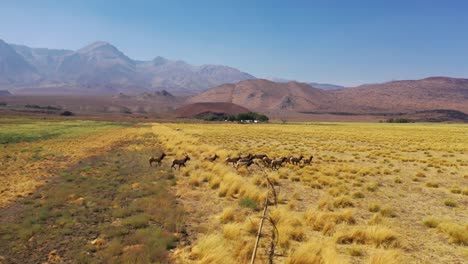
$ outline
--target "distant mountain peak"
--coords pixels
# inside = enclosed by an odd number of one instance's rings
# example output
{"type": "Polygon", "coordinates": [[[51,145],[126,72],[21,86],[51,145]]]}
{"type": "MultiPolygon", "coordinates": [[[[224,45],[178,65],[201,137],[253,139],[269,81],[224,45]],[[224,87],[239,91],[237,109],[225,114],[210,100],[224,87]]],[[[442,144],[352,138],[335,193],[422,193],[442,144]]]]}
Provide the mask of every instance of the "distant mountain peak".
{"type": "Polygon", "coordinates": [[[7,88],[13,91],[20,89],[26,84],[39,93],[43,87],[63,87],[57,88],[57,92],[66,87],[78,94],[84,92],[88,94],[97,91],[101,93],[111,93],[122,92],[133,94],[146,91],[166,89],[169,93],[190,94],[226,83],[234,83],[242,80],[256,78],[251,75],[227,66],[215,65],[197,66],[189,64],[182,60],[170,60],[160,56],[148,61],[137,61],[130,58],[110,43],[103,41],[97,41],[75,51],[40,48],[31,48],[26,46],[10,44],[0,41],[0,88],[7,88]]]}
{"type": "Polygon", "coordinates": [[[161,56],[158,56],[156,57],[152,60],[154,66],[166,64],[169,60],[161,56]]]}
{"type": "Polygon", "coordinates": [[[85,54],[89,53],[102,52],[115,53],[126,57],[123,53],[110,43],[102,41],[98,41],[90,44],[76,51],[78,53],[85,54]]]}

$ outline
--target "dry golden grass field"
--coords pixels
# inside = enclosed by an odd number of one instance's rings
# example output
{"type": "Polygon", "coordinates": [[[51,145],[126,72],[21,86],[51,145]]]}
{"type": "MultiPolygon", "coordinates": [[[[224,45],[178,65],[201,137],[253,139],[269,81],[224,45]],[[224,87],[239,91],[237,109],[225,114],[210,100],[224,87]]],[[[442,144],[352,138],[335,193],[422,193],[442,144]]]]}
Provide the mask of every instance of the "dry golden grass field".
{"type": "Polygon", "coordinates": [[[468,126],[456,124],[402,124],[324,123],[270,124],[243,125],[237,124],[119,123],[87,121],[49,121],[29,119],[2,118],[0,122],[0,136],[2,152],[0,158],[0,263],[249,263],[266,201],[268,205],[255,263],[424,263],[468,263],[468,126]],[[226,158],[250,154],[267,154],[271,158],[285,157],[314,156],[311,164],[285,164],[277,170],[269,168],[259,160],[249,167],[236,168],[224,162],[226,158]],[[159,156],[163,151],[168,155],[160,165],[149,166],[148,157],[159,156]],[[190,156],[186,167],[171,169],[172,160],[190,156]],[[275,204],[267,176],[277,195],[275,204]],[[213,162],[205,159],[215,154],[220,158],[213,162]]]}

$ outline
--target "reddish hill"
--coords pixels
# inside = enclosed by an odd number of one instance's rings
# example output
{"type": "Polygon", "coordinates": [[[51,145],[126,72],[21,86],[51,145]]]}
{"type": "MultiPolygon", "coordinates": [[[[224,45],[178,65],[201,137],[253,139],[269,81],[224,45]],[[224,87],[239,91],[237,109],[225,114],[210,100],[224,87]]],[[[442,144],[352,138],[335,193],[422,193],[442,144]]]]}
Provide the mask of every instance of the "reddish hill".
{"type": "Polygon", "coordinates": [[[176,109],[175,113],[180,116],[185,117],[198,117],[203,116],[208,114],[221,115],[237,115],[237,114],[250,112],[250,110],[246,108],[232,103],[218,102],[203,102],[201,103],[195,103],[183,106],[177,109],[176,109]]]}
{"type": "Polygon", "coordinates": [[[228,84],[215,87],[189,99],[190,102],[232,102],[256,111],[265,113],[289,115],[300,112],[327,113],[396,113],[425,110],[444,109],[456,110],[468,113],[468,79],[462,79],[442,77],[433,77],[420,80],[399,81],[369,85],[341,90],[325,91],[313,88],[306,84],[297,82],[277,83],[265,80],[252,80],[242,81],[236,84],[228,84]]]}
{"type": "Polygon", "coordinates": [[[235,84],[226,84],[208,90],[200,94],[189,99],[189,102],[228,102],[237,104],[259,112],[292,111],[300,112],[301,111],[310,111],[318,109],[320,105],[331,101],[332,97],[325,91],[310,87],[308,84],[295,82],[279,83],[261,79],[242,81],[235,84]]]}
{"type": "Polygon", "coordinates": [[[443,77],[433,77],[420,80],[414,80],[396,81],[380,84],[376,84],[340,90],[329,91],[335,99],[334,105],[323,106],[329,110],[355,112],[401,112],[422,110],[447,109],[462,111],[468,114],[468,79],[451,78],[443,77]]]}

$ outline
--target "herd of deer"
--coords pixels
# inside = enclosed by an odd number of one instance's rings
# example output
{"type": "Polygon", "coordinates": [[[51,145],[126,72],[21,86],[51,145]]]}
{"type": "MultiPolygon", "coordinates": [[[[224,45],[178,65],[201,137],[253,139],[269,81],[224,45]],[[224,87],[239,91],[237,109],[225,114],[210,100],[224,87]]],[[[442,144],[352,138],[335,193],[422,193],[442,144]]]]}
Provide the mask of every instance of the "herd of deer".
{"type": "MultiPolygon", "coordinates": [[[[291,156],[289,157],[281,157],[274,159],[269,158],[266,154],[249,154],[245,156],[240,155],[232,158],[230,157],[226,158],[225,163],[228,164],[232,163],[232,166],[236,168],[244,167],[248,168],[253,164],[257,164],[254,160],[260,160],[267,167],[274,169],[279,169],[283,164],[288,163],[295,165],[300,165],[301,161],[303,165],[311,165],[313,158],[313,154],[306,160],[303,155],[296,157],[291,156]]],[[[185,167],[185,163],[191,159],[187,154],[184,154],[184,159],[174,159],[172,163],[171,168],[175,168],[177,164],[179,171],[181,167],[185,167]]],[[[163,152],[158,158],[152,157],[149,160],[150,167],[154,163],[161,165],[162,160],[166,157],[166,154],[163,152]]],[[[207,161],[214,162],[220,157],[216,154],[212,156],[204,159],[207,161]]]]}

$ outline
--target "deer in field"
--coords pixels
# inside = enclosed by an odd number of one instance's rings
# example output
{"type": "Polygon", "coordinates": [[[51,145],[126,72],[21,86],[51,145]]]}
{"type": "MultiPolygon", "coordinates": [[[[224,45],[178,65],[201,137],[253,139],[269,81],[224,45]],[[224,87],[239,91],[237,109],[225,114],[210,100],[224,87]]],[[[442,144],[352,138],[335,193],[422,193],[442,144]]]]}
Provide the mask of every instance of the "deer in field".
{"type": "Polygon", "coordinates": [[[248,170],[248,166],[249,168],[253,163],[254,165],[254,161],[251,159],[249,160],[239,160],[236,164],[236,169],[239,169],[241,167],[246,167],[248,170]]]}
{"type": "Polygon", "coordinates": [[[258,159],[262,160],[266,157],[268,156],[265,154],[256,154],[252,156],[252,159],[258,159]]]}
{"type": "Polygon", "coordinates": [[[273,169],[277,169],[282,166],[282,164],[286,161],[287,161],[288,158],[286,157],[281,157],[281,158],[273,160],[272,160],[271,164],[271,168],[273,169]]]}
{"type": "Polygon", "coordinates": [[[219,157],[216,153],[214,156],[205,158],[206,161],[208,161],[212,162],[216,161],[219,157]]]}
{"type": "Polygon", "coordinates": [[[295,165],[298,165],[304,157],[302,156],[304,155],[300,155],[298,158],[292,157],[289,159],[289,162],[295,165]]]}
{"type": "Polygon", "coordinates": [[[241,155],[241,158],[237,161],[240,162],[245,162],[252,161],[253,159],[253,155],[251,154],[247,154],[249,155],[242,157],[241,155]]]}
{"type": "Polygon", "coordinates": [[[171,168],[174,168],[175,170],[175,165],[176,165],[180,166],[178,167],[179,171],[182,166],[184,167],[186,166],[185,163],[190,160],[190,158],[186,153],[185,156],[183,159],[177,159],[173,160],[171,168]]]}
{"type": "Polygon", "coordinates": [[[314,157],[313,156],[312,154],[309,159],[304,159],[303,162],[304,165],[310,165],[314,157]]]}
{"type": "Polygon", "coordinates": [[[270,166],[272,161],[273,161],[272,159],[268,157],[264,157],[262,160],[265,165],[265,166],[269,167],[270,166]]]}
{"type": "Polygon", "coordinates": [[[162,160],[165,158],[166,154],[163,152],[159,157],[155,158],[156,157],[152,157],[149,159],[149,163],[152,168],[152,163],[158,163],[158,165],[161,165],[162,160]]]}
{"type": "Polygon", "coordinates": [[[225,163],[227,164],[232,163],[233,167],[235,167],[235,164],[242,158],[239,156],[237,157],[230,158],[232,157],[230,157],[226,158],[225,163]]]}

